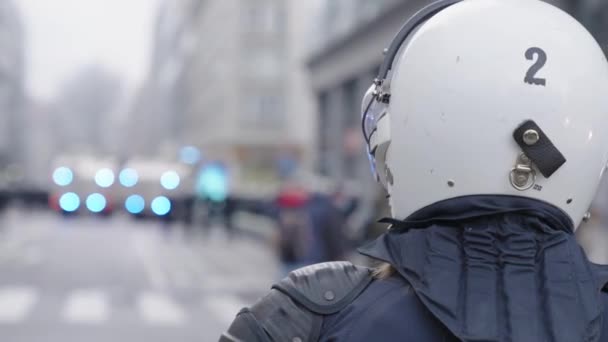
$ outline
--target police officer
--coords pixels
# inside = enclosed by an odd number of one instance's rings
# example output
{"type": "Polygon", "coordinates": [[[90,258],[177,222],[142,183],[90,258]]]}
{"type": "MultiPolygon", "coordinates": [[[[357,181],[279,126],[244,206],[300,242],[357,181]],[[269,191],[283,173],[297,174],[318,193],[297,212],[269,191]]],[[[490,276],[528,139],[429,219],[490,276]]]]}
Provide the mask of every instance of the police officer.
{"type": "Polygon", "coordinates": [[[608,63],[597,42],[576,20],[555,7],[537,0],[445,0],[427,6],[406,23],[389,47],[377,78],[363,100],[362,123],[375,175],[390,194],[391,228],[377,240],[359,251],[384,263],[375,270],[344,263],[319,264],[293,272],[258,303],[241,311],[221,341],[487,341],[540,342],[608,341],[608,296],[603,292],[608,278],[602,268],[590,263],[572,235],[586,215],[608,160],[608,63]]]}

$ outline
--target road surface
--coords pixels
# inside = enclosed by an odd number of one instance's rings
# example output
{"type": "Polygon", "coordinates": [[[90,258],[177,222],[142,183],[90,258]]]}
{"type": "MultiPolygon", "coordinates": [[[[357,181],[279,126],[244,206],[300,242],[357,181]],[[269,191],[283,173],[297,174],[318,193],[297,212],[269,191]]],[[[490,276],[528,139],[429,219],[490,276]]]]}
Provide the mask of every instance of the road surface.
{"type": "Polygon", "coordinates": [[[166,227],[156,222],[134,221],[128,217],[120,216],[105,219],[92,217],[63,218],[52,213],[10,209],[0,216],[0,335],[3,342],[44,342],[175,341],[216,341],[219,335],[229,324],[239,309],[253,302],[266,292],[278,273],[276,263],[267,245],[249,238],[238,238],[230,241],[217,231],[208,237],[195,233],[186,233],[178,226],[166,227]]]}

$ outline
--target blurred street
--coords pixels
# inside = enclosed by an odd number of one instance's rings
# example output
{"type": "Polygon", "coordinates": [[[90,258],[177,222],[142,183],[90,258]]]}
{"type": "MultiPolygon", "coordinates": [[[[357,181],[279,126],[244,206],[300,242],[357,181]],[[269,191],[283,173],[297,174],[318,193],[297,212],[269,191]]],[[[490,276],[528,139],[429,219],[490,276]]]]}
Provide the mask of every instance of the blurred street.
{"type": "Polygon", "coordinates": [[[98,218],[94,217],[63,218],[48,212],[28,212],[17,209],[8,209],[0,220],[0,335],[3,341],[17,342],[26,341],[68,342],[73,341],[212,341],[225,329],[241,307],[251,303],[268,289],[276,275],[277,266],[269,249],[257,242],[242,237],[228,241],[218,228],[206,239],[199,232],[185,233],[179,226],[165,227],[159,222],[135,221],[127,217],[98,218]]]}
{"type": "MultiPolygon", "coordinates": [[[[466,162],[463,170],[445,166],[462,158],[494,165],[495,145],[483,141],[460,145],[449,153],[437,153],[447,134],[471,129],[456,109],[472,103],[465,96],[474,85],[473,95],[489,104],[493,73],[472,73],[466,77],[443,77],[450,82],[435,82],[450,91],[415,86],[421,96],[392,89],[377,75],[389,65],[388,76],[398,75],[396,66],[409,49],[402,45],[392,64],[383,62],[404,22],[432,1],[397,0],[1,0],[0,5],[0,276],[0,342],[164,342],[217,341],[243,307],[250,306],[290,271],[307,265],[344,260],[367,266],[372,263],[355,249],[385,233],[389,225],[379,218],[407,219],[400,207],[416,207],[410,197],[426,204],[460,195],[485,183],[471,174],[466,162]],[[402,112],[388,101],[392,97],[403,103],[424,102],[425,123],[393,118],[393,127],[385,120],[402,112]],[[403,163],[394,161],[397,137],[417,137],[406,145],[414,157],[403,163]],[[395,165],[408,165],[425,177],[397,169],[395,165]],[[399,177],[406,177],[414,192],[400,186],[399,177]],[[453,109],[459,115],[453,121],[445,115],[453,109]],[[482,157],[484,150],[492,156],[491,163],[482,157]],[[436,195],[425,179],[439,187],[436,195]],[[392,134],[401,129],[417,134],[392,134]]],[[[576,106],[569,98],[592,99],[584,87],[558,87],[551,73],[563,71],[559,56],[534,38],[534,46],[513,47],[513,72],[503,79],[539,91],[538,83],[564,97],[547,102],[551,113],[564,106],[576,106]]],[[[608,178],[577,235],[591,261],[608,264],[608,178]]],[[[544,0],[566,11],[583,23],[608,53],[608,0],[544,0]]],[[[459,72],[479,61],[496,60],[492,44],[471,59],[436,43],[419,61],[444,60],[446,70],[459,72]]],[[[516,196],[542,199],[544,180],[525,189],[514,184],[520,164],[515,149],[504,166],[501,188],[514,187],[516,196]]],[[[585,123],[569,109],[561,122],[579,133],[564,135],[564,142],[583,131],[585,123]]],[[[585,153],[600,150],[591,143],[604,137],[592,124],[583,136],[585,153]]],[[[536,161],[523,156],[526,179],[536,180],[536,161]]],[[[488,131],[492,126],[475,121],[478,137],[509,137],[488,131]]],[[[578,209],[582,202],[576,192],[558,200],[578,209]]],[[[422,77],[436,68],[422,68],[416,77],[434,82],[438,77],[422,77]]],[[[495,104],[488,113],[500,109],[501,123],[511,117],[495,104]]],[[[573,163],[568,152],[582,149],[563,149],[565,159],[573,163]]],[[[579,177],[584,185],[592,179],[579,177]]]]}

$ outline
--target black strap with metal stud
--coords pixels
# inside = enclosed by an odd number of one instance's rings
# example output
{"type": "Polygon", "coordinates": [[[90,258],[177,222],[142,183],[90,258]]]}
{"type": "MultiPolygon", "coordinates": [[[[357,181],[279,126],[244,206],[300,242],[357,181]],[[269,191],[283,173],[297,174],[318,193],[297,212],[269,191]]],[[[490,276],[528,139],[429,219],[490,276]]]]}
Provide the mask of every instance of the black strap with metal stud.
{"type": "Polygon", "coordinates": [[[532,120],[528,120],[518,127],[513,134],[514,139],[526,155],[534,164],[545,178],[548,178],[556,172],[562,165],[566,163],[566,159],[537,124],[532,120]]]}

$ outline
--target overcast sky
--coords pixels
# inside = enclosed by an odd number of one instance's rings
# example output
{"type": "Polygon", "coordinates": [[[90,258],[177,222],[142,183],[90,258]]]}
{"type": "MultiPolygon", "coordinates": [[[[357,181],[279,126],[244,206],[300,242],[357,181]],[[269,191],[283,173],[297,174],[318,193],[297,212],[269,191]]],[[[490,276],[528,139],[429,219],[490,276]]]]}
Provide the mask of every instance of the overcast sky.
{"type": "Polygon", "coordinates": [[[152,40],[152,27],[154,22],[158,0],[15,0],[22,14],[26,32],[27,87],[31,95],[37,98],[46,100],[50,99],[56,94],[64,80],[84,66],[96,63],[123,77],[128,87],[133,88],[145,77],[152,40]]]}

